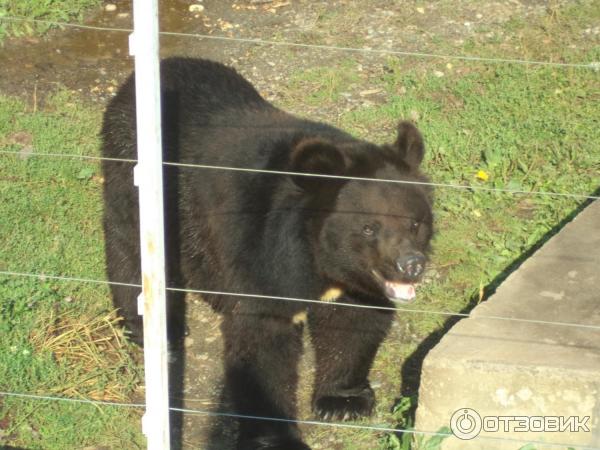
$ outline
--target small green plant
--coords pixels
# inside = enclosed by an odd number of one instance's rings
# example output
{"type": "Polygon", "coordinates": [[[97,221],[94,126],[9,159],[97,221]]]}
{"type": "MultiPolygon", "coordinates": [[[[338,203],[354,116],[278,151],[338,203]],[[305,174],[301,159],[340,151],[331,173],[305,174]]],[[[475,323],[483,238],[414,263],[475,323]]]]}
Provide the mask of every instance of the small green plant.
{"type": "MultiPolygon", "coordinates": [[[[392,415],[397,424],[397,428],[404,430],[411,430],[414,425],[413,421],[411,418],[411,413],[416,406],[416,397],[401,397],[392,409],[392,415]]],[[[415,436],[412,432],[399,432],[386,435],[384,439],[384,445],[386,444],[390,450],[411,450],[415,436]]]]}
{"type": "Polygon", "coordinates": [[[452,435],[451,430],[447,427],[443,427],[438,430],[435,435],[429,436],[415,431],[412,416],[416,407],[417,401],[416,395],[408,397],[401,397],[396,403],[392,411],[392,415],[397,423],[398,432],[387,434],[381,438],[380,447],[381,450],[439,450],[443,440],[452,435]]]}

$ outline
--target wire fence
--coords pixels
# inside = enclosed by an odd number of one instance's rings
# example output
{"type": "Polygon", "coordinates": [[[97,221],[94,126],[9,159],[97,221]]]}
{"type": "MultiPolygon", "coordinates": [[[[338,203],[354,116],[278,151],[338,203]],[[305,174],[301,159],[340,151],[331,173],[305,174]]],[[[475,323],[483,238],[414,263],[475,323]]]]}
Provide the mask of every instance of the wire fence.
{"type": "MultiPolygon", "coordinates": [[[[248,293],[180,288],[174,287],[166,287],[167,291],[197,294],[237,297],[300,303],[339,306],[353,308],[386,311],[398,311],[421,314],[435,315],[449,317],[496,320],[548,325],[596,330],[600,330],[600,325],[596,325],[566,322],[531,319],[515,317],[497,316],[480,314],[474,315],[467,313],[421,309],[412,308],[400,305],[393,307],[380,306],[363,304],[347,303],[336,300],[335,302],[327,302],[317,299],[309,299],[248,293]]],[[[0,276],[21,277],[36,278],[42,280],[57,280],[71,282],[89,283],[141,288],[142,284],[127,283],[111,281],[43,274],[8,271],[0,271],[0,276]]]]}
{"type": "MultiPolygon", "coordinates": [[[[190,168],[235,172],[254,173],[272,175],[295,176],[353,181],[378,182],[385,183],[446,188],[467,191],[473,191],[519,195],[566,197],[581,200],[593,200],[600,199],[600,196],[576,193],[544,191],[532,191],[502,188],[497,188],[468,184],[459,184],[441,183],[407,180],[389,179],[336,175],[302,172],[286,171],[223,166],[165,161],[162,165],[175,167],[190,168]]],[[[29,153],[26,157],[55,157],[129,163],[137,163],[136,159],[116,158],[110,158],[98,156],[57,153],[29,153]]],[[[0,150],[0,154],[20,156],[21,152],[0,150]]]]}
{"type": "MultiPolygon", "coordinates": [[[[367,431],[383,433],[402,433],[410,435],[428,437],[452,437],[452,433],[421,430],[410,428],[396,428],[381,426],[365,425],[307,420],[248,415],[208,410],[172,407],[168,409],[173,412],[246,420],[256,420],[324,427],[367,431]]],[[[45,401],[54,401],[110,407],[139,408],[144,408],[146,404],[113,402],[52,396],[6,392],[0,391],[0,396],[45,401]]],[[[520,439],[505,437],[498,437],[486,435],[479,435],[478,439],[490,441],[504,442],[521,444],[525,443],[533,445],[543,445],[544,447],[577,449],[582,450],[600,450],[600,447],[591,446],[568,443],[558,443],[536,440],[520,439]]]]}
{"type": "MultiPolygon", "coordinates": [[[[464,61],[476,63],[519,64],[600,71],[600,62],[572,63],[489,57],[418,52],[389,49],[355,48],[274,40],[164,31],[160,35],[186,38],[205,39],[265,46],[277,46],[324,51],[366,54],[384,56],[395,56],[464,61]]],[[[419,185],[468,191],[475,191],[514,195],[567,197],[579,200],[599,200],[600,196],[580,193],[518,190],[472,185],[412,181],[304,173],[175,162],[163,162],[165,166],[262,174],[267,175],[317,177],[321,178],[419,185]]],[[[445,311],[440,311],[402,307],[388,307],[339,302],[325,303],[321,300],[245,293],[167,287],[168,291],[292,302],[311,304],[326,304],[343,307],[405,312],[461,318],[485,319],[578,328],[597,331],[600,325],[539,320],[515,317],[506,317],[445,311]]],[[[199,414],[220,417],[294,423],[298,424],[391,433],[403,433],[416,435],[448,437],[452,434],[420,430],[304,420],[298,420],[237,414],[224,412],[172,407],[171,411],[180,413],[199,414]]],[[[2,270],[0,276],[11,277],[26,277],[46,280],[113,285],[141,288],[141,284],[101,280],[77,277],[2,270]]],[[[146,404],[112,402],[0,391],[0,396],[27,399],[68,402],[93,405],[132,408],[144,408],[146,404]]],[[[108,32],[131,33],[133,29],[85,25],[64,22],[3,16],[0,21],[31,22],[60,27],[108,32]]],[[[136,159],[111,158],[89,155],[78,155],[62,153],[30,153],[27,157],[73,158],[89,160],[137,163],[136,159]]],[[[600,450],[600,447],[582,446],[565,443],[552,443],[503,437],[479,436],[480,439],[544,445],[548,447],[567,447],[588,450],[600,450]]],[[[21,152],[1,150],[0,154],[18,156],[21,152]]]]}
{"type": "MultiPolygon", "coordinates": [[[[585,63],[570,63],[504,58],[494,58],[465,55],[454,55],[386,49],[361,48],[291,42],[279,40],[270,40],[255,38],[246,38],[193,33],[186,33],[170,31],[160,31],[159,35],[222,41],[269,46],[277,46],[292,47],[323,51],[359,53],[378,55],[441,59],[488,63],[522,64],[569,68],[590,69],[596,71],[600,70],[600,61],[585,63]]],[[[22,18],[11,16],[3,16],[0,20],[18,22],[30,22],[59,27],[74,28],[108,32],[131,33],[134,29],[85,25],[65,22],[22,18]]]]}

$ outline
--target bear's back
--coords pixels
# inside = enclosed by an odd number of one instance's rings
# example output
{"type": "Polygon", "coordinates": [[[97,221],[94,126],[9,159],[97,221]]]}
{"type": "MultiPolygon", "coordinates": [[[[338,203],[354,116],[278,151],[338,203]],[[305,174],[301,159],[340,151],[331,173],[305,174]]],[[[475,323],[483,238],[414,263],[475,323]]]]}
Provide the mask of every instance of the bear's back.
{"type": "MultiPolygon", "coordinates": [[[[287,155],[277,155],[278,147],[285,151],[286,143],[311,135],[326,137],[334,141],[351,139],[347,134],[326,124],[300,119],[278,109],[262,98],[253,86],[233,69],[216,62],[206,60],[175,57],[161,61],[161,89],[164,161],[195,164],[234,165],[241,167],[281,169],[287,161],[287,155]],[[264,153],[266,147],[270,152],[264,153]]],[[[136,159],[135,143],[135,81],[133,73],[126,81],[107,107],[102,130],[103,142],[103,157],[136,159]]]]}

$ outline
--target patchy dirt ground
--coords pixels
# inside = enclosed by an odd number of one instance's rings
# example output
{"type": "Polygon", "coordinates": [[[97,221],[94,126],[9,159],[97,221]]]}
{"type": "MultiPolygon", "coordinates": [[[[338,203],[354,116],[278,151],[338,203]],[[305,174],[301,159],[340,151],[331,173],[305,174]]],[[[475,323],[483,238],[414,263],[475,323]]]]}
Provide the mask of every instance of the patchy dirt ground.
{"type": "MultiPolygon", "coordinates": [[[[524,21],[530,16],[543,14],[563,2],[538,0],[472,1],[410,1],[392,2],[384,0],[353,1],[275,0],[204,0],[197,2],[190,0],[160,0],[161,32],[271,40],[345,47],[445,54],[461,54],[465,41],[475,36],[502,41],[506,33],[505,24],[516,17],[524,21]],[[202,12],[190,12],[191,5],[202,5],[202,12]]],[[[134,65],[128,54],[128,32],[73,28],[63,28],[40,38],[29,38],[7,41],[2,49],[3,63],[0,69],[0,89],[4,92],[33,97],[34,91],[43,97],[43,92],[59,85],[81,92],[93,101],[102,102],[109,98],[134,65]]],[[[364,81],[380,74],[385,64],[385,57],[366,53],[263,45],[185,36],[163,35],[161,39],[161,56],[180,55],[209,58],[233,65],[252,81],[267,98],[276,101],[285,95],[284,86],[289,75],[298,71],[350,57],[360,57],[361,62],[364,81]]],[[[91,15],[84,25],[126,30],[132,27],[131,4],[126,0],[116,0],[91,15]]],[[[358,101],[351,93],[345,97],[346,104],[337,105],[338,111],[358,101]]],[[[506,49],[508,55],[516,50],[507,40],[506,49]]],[[[411,64],[420,63],[423,59],[408,59],[411,64]]],[[[379,93],[372,92],[366,102],[379,93]]],[[[443,68],[446,61],[436,60],[443,68]]],[[[307,113],[301,104],[297,109],[307,113]]]]}
{"type": "MultiPolygon", "coordinates": [[[[375,0],[355,1],[297,0],[281,1],[247,0],[228,1],[220,0],[161,0],[161,31],[252,38],[368,49],[390,49],[460,55],[468,39],[494,39],[506,55],[527,54],[528,48],[515,48],[513,40],[505,39],[507,24],[517,16],[520,20],[544,14],[558,3],[532,0],[480,1],[393,1],[375,0]],[[190,12],[190,5],[202,5],[203,11],[190,12]]],[[[297,113],[334,122],[340,114],[358,107],[383,101],[385,92],[377,88],[377,80],[386,72],[386,57],[376,54],[243,43],[186,36],[162,35],[161,40],[161,56],[182,55],[215,59],[234,66],[254,83],[266,98],[297,113]],[[287,89],[286,84],[296,74],[306,69],[337,64],[348,58],[358,59],[358,76],[335,104],[309,105],[302,102],[302,92],[287,89]]],[[[26,97],[32,102],[43,102],[44,94],[59,85],[78,92],[91,102],[105,103],[132,68],[132,61],[128,54],[128,32],[74,28],[52,31],[47,37],[8,41],[2,49],[2,63],[0,67],[0,92],[26,97]]],[[[184,354],[174,355],[173,397],[181,400],[181,407],[210,411],[227,411],[227,401],[222,397],[221,366],[222,343],[219,328],[220,319],[197,298],[188,298],[188,321],[191,332],[186,341],[184,354]]],[[[187,414],[181,420],[181,447],[186,448],[230,448],[236,425],[229,419],[187,414]]],[[[114,1],[114,10],[106,4],[89,18],[85,25],[115,28],[132,28],[129,1],[114,1]]],[[[317,427],[306,427],[305,434],[315,449],[347,449],[336,433],[317,427]]],[[[305,380],[301,388],[301,419],[312,419],[307,405],[310,393],[311,355],[307,343],[303,371],[305,380]]],[[[423,65],[423,70],[448,71],[446,60],[407,58],[406,63],[423,65]]],[[[377,392],[391,389],[388,376],[376,366],[371,379],[377,392]]],[[[415,339],[397,323],[385,345],[390,348],[403,340],[415,339]]],[[[384,407],[369,421],[373,424],[384,423],[392,403],[384,407]]],[[[379,436],[363,437],[357,448],[376,448],[379,436]]],[[[378,397],[389,399],[399,396],[401,392],[389,392],[378,397]]],[[[372,130],[374,137],[389,135],[389,130],[372,130]]],[[[402,361],[398,360],[395,372],[399,378],[402,361]]]]}

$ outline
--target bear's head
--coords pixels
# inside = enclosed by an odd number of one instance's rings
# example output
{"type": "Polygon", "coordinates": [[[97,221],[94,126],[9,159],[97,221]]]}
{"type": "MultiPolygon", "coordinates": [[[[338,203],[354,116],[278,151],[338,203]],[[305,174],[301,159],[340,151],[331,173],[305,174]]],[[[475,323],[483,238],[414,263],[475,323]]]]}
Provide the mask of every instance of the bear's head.
{"type": "Polygon", "coordinates": [[[316,268],[325,281],[344,290],[376,301],[382,298],[401,303],[411,303],[415,298],[415,284],[419,282],[424,272],[432,231],[431,190],[419,169],[424,153],[423,139],[415,126],[408,122],[400,122],[396,141],[392,145],[377,146],[363,141],[349,140],[341,142],[319,138],[304,138],[295,145],[291,154],[290,169],[295,172],[362,178],[374,178],[393,181],[374,181],[301,176],[293,176],[293,181],[301,189],[307,220],[307,237],[311,242],[316,268]]]}

